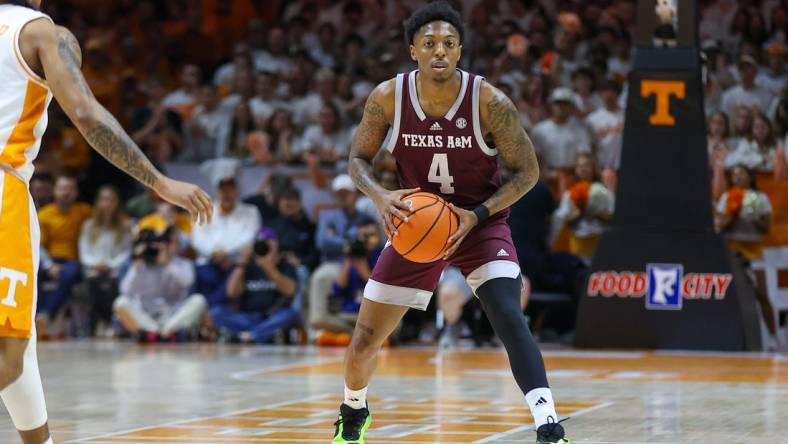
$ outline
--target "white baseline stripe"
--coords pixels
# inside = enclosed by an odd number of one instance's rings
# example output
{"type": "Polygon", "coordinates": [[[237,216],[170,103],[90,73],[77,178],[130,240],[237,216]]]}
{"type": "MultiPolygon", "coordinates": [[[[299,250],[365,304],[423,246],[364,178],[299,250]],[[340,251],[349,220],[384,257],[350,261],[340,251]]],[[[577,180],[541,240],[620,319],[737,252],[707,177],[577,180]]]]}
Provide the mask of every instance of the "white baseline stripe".
{"type": "Polygon", "coordinates": [[[231,379],[245,381],[250,376],[292,369],[295,368],[335,363],[344,361],[344,357],[334,357],[332,358],[319,358],[306,361],[302,361],[298,363],[287,364],[275,366],[264,367],[235,372],[230,375],[231,379]]]}

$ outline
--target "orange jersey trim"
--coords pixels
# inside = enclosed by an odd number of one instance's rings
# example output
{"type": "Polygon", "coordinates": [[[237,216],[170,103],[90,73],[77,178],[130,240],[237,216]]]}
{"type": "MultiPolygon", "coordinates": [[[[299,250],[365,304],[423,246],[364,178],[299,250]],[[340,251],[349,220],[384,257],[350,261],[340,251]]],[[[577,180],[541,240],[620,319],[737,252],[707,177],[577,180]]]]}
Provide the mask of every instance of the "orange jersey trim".
{"type": "Polygon", "coordinates": [[[20,118],[13,130],[3,150],[0,154],[0,163],[4,163],[9,165],[15,169],[20,167],[27,163],[26,152],[36,141],[36,137],[34,133],[34,128],[39,122],[46,109],[46,103],[49,90],[33,81],[28,81],[23,108],[20,118]]]}
{"type": "Polygon", "coordinates": [[[13,37],[13,45],[14,53],[18,63],[23,70],[31,80],[39,84],[40,86],[47,87],[46,80],[33,71],[25,60],[20,51],[19,46],[19,39],[21,31],[27,23],[24,25],[20,26],[16,31],[13,37]]]}

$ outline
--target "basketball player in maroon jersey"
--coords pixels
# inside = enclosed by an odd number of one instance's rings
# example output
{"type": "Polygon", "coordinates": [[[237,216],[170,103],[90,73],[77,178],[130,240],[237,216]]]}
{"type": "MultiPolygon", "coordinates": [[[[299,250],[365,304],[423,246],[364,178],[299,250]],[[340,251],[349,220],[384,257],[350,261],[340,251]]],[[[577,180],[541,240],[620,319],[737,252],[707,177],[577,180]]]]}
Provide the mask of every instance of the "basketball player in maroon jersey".
{"type": "Polygon", "coordinates": [[[532,411],[537,429],[537,443],[570,443],[558,421],[541,354],[529,330],[519,304],[521,285],[520,270],[507,221],[510,206],[534,186],[538,178],[538,167],[532,144],[520,123],[517,111],[509,98],[479,76],[458,70],[464,27],[459,14],[443,1],[428,4],[415,12],[404,25],[412,59],[418,63],[418,69],[382,83],[371,93],[351,147],[349,171],[358,188],[375,202],[389,231],[394,233],[393,215],[405,219],[403,197],[418,190],[434,193],[444,197],[459,217],[459,229],[449,240],[449,247],[441,260],[428,264],[417,264],[404,259],[390,245],[384,249],[367,284],[355,331],[345,359],[345,400],[341,406],[333,443],[362,443],[372,419],[366,401],[367,386],[376,364],[376,356],[381,346],[410,307],[424,310],[444,268],[452,263],[461,269],[506,348],[514,376],[532,411]],[[383,144],[390,128],[391,134],[384,148],[396,158],[401,191],[387,191],[374,179],[371,163],[383,144]],[[512,174],[505,181],[498,166],[499,159],[512,174]]]}

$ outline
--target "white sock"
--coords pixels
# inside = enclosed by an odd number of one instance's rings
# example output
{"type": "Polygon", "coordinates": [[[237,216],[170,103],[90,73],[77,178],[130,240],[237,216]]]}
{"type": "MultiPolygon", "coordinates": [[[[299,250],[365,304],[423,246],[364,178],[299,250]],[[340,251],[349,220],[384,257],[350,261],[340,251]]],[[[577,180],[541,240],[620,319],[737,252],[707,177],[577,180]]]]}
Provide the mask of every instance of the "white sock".
{"type": "Polygon", "coordinates": [[[548,418],[552,418],[551,422],[557,422],[558,420],[552,395],[550,388],[538,388],[530,391],[525,395],[526,400],[531,410],[534,420],[536,428],[544,424],[548,423],[548,418]]]}
{"type": "Polygon", "coordinates": [[[366,407],[366,397],[368,386],[363,388],[359,390],[351,390],[345,385],[344,393],[345,393],[344,399],[344,403],[354,409],[361,409],[366,407]]]}
{"type": "Polygon", "coordinates": [[[51,437],[43,444],[54,444],[52,439],[51,437]]]}

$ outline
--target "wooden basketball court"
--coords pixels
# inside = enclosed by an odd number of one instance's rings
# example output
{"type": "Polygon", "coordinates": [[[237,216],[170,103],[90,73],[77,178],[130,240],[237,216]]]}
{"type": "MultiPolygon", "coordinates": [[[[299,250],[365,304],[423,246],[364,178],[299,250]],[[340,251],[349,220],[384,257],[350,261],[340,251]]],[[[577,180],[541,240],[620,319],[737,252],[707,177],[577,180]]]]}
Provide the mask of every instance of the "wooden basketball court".
{"type": "MultiPolygon", "coordinates": [[[[116,342],[43,343],[40,353],[53,434],[58,443],[329,443],[342,389],[342,350],[289,347],[249,347],[206,345],[142,346],[116,342]]],[[[788,442],[783,429],[788,422],[788,356],[767,354],[704,354],[653,352],[593,352],[569,350],[546,350],[545,355],[560,414],[572,417],[566,424],[574,443],[788,442]]],[[[372,381],[370,399],[374,420],[367,443],[533,443],[532,419],[509,372],[503,350],[436,352],[434,348],[388,349],[382,356],[377,377],[372,381]]],[[[0,425],[0,443],[19,442],[6,415],[0,425]]]]}

